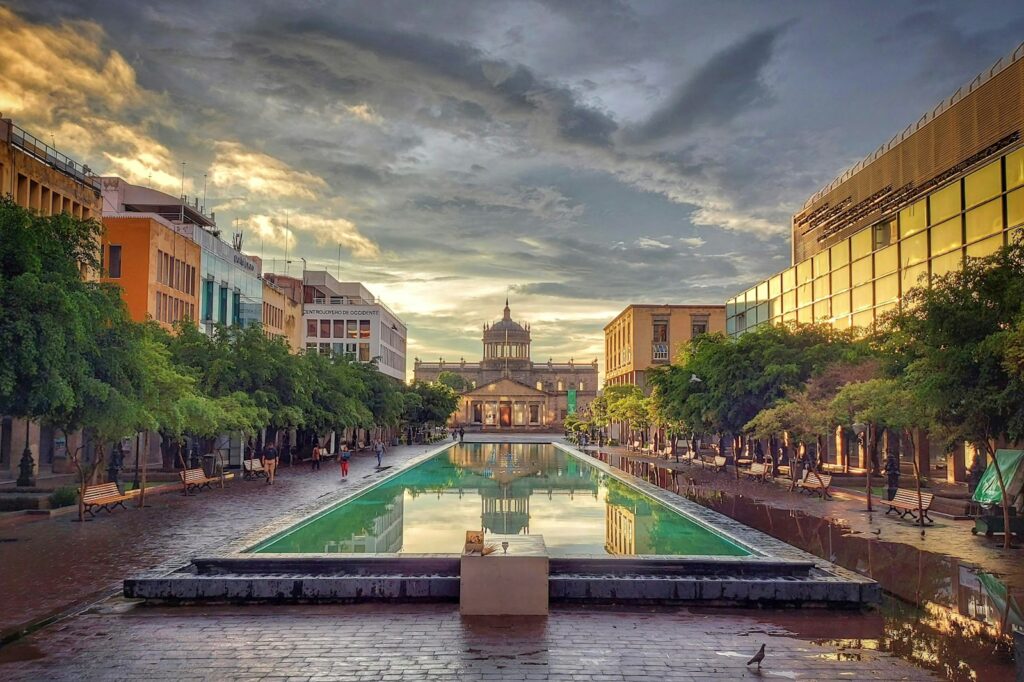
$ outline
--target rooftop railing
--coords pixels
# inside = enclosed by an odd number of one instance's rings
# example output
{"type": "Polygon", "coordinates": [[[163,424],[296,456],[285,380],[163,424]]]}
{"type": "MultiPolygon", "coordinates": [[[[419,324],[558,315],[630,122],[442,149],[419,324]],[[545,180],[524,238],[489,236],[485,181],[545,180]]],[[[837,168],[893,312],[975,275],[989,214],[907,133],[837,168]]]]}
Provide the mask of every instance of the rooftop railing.
{"type": "Polygon", "coordinates": [[[79,163],[37,138],[18,126],[11,123],[11,142],[15,146],[57,170],[96,190],[101,192],[101,185],[99,180],[88,166],[79,163]]]}
{"type": "Polygon", "coordinates": [[[917,122],[909,124],[902,132],[895,135],[887,142],[813,195],[803,205],[802,210],[806,209],[871,163],[912,135],[965,97],[973,92],[1004,70],[1024,57],[1024,41],[1009,55],[1002,57],[987,70],[979,74],[968,83],[960,87],[948,98],[939,103],[931,112],[927,112],[919,118],[917,122]]]}

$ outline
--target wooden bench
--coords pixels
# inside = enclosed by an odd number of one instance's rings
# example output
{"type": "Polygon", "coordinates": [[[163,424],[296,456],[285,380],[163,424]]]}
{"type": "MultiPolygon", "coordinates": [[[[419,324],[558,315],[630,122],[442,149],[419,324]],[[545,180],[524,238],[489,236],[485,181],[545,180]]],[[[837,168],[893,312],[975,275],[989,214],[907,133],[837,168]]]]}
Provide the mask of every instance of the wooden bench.
{"type": "Polygon", "coordinates": [[[209,487],[214,482],[220,479],[207,477],[202,467],[193,469],[186,469],[179,472],[179,478],[182,480],[186,495],[189,490],[199,490],[205,487],[209,487]]]}
{"type": "Polygon", "coordinates": [[[816,494],[825,499],[830,499],[831,495],[829,491],[832,475],[828,474],[820,474],[816,472],[808,472],[802,480],[798,481],[796,485],[802,491],[811,494],[816,494]]]}
{"type": "Polygon", "coordinates": [[[765,463],[755,463],[757,462],[751,464],[749,468],[740,471],[745,475],[757,480],[764,482],[770,474],[770,466],[765,463]]]}
{"type": "Polygon", "coordinates": [[[887,515],[895,510],[903,519],[908,515],[915,521],[919,520],[918,513],[930,523],[934,522],[928,515],[934,494],[922,492],[919,503],[917,491],[898,488],[892,500],[884,501],[890,508],[886,511],[887,515]]]}
{"type": "Polygon", "coordinates": [[[710,458],[706,455],[701,457],[698,461],[700,461],[703,467],[710,467],[717,471],[725,471],[727,460],[726,456],[718,455],[710,456],[710,458]]]}
{"type": "Polygon", "coordinates": [[[267,473],[263,465],[262,460],[258,459],[248,459],[243,461],[242,465],[243,471],[243,479],[248,480],[254,480],[260,477],[266,477],[267,473]]]}
{"type": "Polygon", "coordinates": [[[116,505],[126,509],[123,501],[133,498],[138,493],[132,491],[121,493],[115,482],[105,483],[86,487],[83,499],[85,511],[94,516],[94,508],[106,510],[109,514],[116,505]]]}

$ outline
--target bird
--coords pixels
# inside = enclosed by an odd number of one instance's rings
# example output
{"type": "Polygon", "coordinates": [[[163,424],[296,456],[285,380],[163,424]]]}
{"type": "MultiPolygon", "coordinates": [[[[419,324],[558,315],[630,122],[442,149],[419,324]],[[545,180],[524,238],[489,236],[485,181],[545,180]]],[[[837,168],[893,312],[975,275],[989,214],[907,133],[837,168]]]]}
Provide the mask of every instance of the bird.
{"type": "Polygon", "coordinates": [[[881,529],[879,528],[872,531],[871,532],[876,535],[880,535],[881,533],[881,529]]]}
{"type": "Polygon", "coordinates": [[[765,644],[762,643],[760,648],[758,652],[748,661],[746,665],[748,666],[753,663],[757,663],[757,668],[760,669],[765,656],[765,644]]]}

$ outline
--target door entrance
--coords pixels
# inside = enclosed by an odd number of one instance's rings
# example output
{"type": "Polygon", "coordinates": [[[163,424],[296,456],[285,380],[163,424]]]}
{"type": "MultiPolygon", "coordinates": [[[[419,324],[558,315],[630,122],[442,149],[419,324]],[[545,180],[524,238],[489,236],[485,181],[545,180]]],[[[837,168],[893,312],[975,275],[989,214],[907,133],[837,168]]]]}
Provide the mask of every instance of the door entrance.
{"type": "Polygon", "coordinates": [[[511,427],[512,423],[512,411],[511,404],[506,402],[501,403],[499,408],[500,422],[500,427],[511,427]]]}

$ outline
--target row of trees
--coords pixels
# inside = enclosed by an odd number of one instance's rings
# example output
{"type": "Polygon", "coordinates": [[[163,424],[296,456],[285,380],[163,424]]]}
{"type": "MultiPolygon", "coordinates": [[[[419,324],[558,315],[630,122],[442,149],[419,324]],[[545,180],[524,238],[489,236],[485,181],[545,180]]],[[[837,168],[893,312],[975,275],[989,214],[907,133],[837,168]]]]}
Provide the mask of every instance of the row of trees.
{"type": "Polygon", "coordinates": [[[0,348],[0,413],[47,424],[67,434],[83,430],[95,453],[87,463],[80,447],[69,453],[84,487],[121,439],[140,432],[159,432],[165,467],[173,467],[187,435],[209,439],[224,433],[242,434],[243,440],[265,430],[271,440],[279,430],[303,429],[319,438],[350,428],[418,427],[443,423],[457,407],[457,393],[443,384],[415,384],[407,388],[379,372],[376,366],[318,354],[292,354],[284,340],[267,337],[260,326],[219,328],[211,337],[200,332],[195,324],[184,320],[171,335],[154,322],[136,323],[129,318],[118,287],[82,275],[100,271],[97,249],[101,225],[63,215],[42,217],[5,200],[0,201],[0,348]]]}
{"type": "MultiPolygon", "coordinates": [[[[604,427],[611,421],[628,421],[633,428],[665,427],[671,432],[717,434],[739,451],[749,437],[768,441],[769,451],[776,453],[780,438],[822,451],[826,440],[841,427],[852,437],[855,423],[869,453],[868,476],[878,473],[883,432],[899,434],[913,449],[922,429],[952,445],[968,441],[993,462],[1003,493],[1004,521],[1009,529],[1009,504],[1004,479],[994,455],[998,443],[1019,443],[1024,437],[1024,245],[1019,240],[986,259],[969,259],[962,269],[934,279],[906,293],[899,308],[886,315],[870,332],[840,331],[824,325],[767,326],[734,339],[720,334],[701,335],[683,348],[673,364],[647,373],[653,391],[647,399],[634,387],[612,387],[572,426],[579,430],[604,427]]],[[[921,481],[914,457],[916,486],[921,481]]]]}

